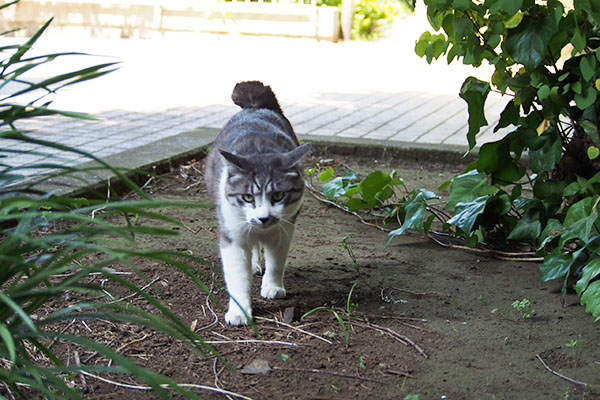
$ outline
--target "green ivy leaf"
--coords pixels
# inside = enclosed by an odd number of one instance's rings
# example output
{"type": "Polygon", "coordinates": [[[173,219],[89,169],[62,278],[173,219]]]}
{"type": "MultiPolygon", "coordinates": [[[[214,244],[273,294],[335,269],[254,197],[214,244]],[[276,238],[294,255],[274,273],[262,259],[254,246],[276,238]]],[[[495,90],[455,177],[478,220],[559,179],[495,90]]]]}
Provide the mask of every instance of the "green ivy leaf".
{"type": "Polygon", "coordinates": [[[542,226],[540,220],[540,215],[537,210],[529,209],[519,220],[517,224],[510,233],[506,239],[512,240],[525,241],[531,240],[532,241],[537,239],[540,235],[542,226]]]}
{"type": "Polygon", "coordinates": [[[538,248],[538,251],[542,249],[553,240],[561,235],[565,230],[562,224],[558,220],[554,219],[549,219],[540,237],[543,240],[538,248]]]}
{"type": "Polygon", "coordinates": [[[508,29],[512,29],[518,26],[521,22],[523,18],[524,14],[520,12],[516,12],[513,16],[504,21],[504,26],[508,29]]]}
{"type": "MultiPolygon", "coordinates": [[[[409,228],[423,233],[425,217],[427,214],[427,200],[431,198],[431,192],[424,190],[419,190],[414,192],[409,200],[404,207],[405,217],[401,227],[389,233],[386,244],[389,244],[394,237],[406,233],[409,228]]],[[[438,197],[434,193],[433,197],[438,197]]]]}
{"type": "Polygon", "coordinates": [[[343,194],[346,190],[343,179],[340,177],[338,177],[323,185],[321,189],[325,195],[327,199],[331,201],[343,194]]]}
{"type": "Polygon", "coordinates": [[[503,139],[499,141],[486,143],[481,146],[479,153],[479,157],[476,164],[478,170],[487,174],[491,174],[501,168],[506,161],[510,158],[509,153],[509,142],[503,139]]]}
{"type": "Polygon", "coordinates": [[[565,217],[563,224],[566,229],[564,233],[561,235],[559,243],[559,248],[561,248],[571,240],[578,239],[585,243],[589,242],[596,221],[598,216],[593,207],[594,201],[594,197],[586,197],[570,206],[565,217]]]}
{"type": "Polygon", "coordinates": [[[448,201],[446,205],[446,209],[454,209],[459,202],[471,201],[481,196],[483,190],[490,187],[490,180],[485,173],[480,172],[476,170],[471,170],[454,178],[450,185],[450,191],[448,201]]]}
{"type": "Polygon", "coordinates": [[[600,157],[600,150],[599,148],[594,146],[590,146],[587,150],[587,154],[589,159],[592,160],[596,159],[599,155],[600,157]]]}
{"type": "Polygon", "coordinates": [[[348,212],[354,212],[360,210],[373,208],[370,204],[359,198],[351,198],[347,201],[346,205],[348,208],[348,212]]]}
{"type": "Polygon", "coordinates": [[[530,166],[533,172],[539,173],[551,171],[562,156],[562,143],[559,136],[551,128],[535,139],[534,143],[528,143],[530,148],[529,152],[530,160],[530,166]]]}
{"type": "Polygon", "coordinates": [[[418,56],[423,57],[425,56],[428,63],[431,64],[432,61],[442,55],[447,49],[449,44],[446,39],[445,35],[441,34],[433,34],[427,31],[420,36],[420,37],[415,46],[415,52],[418,56]]]}
{"type": "Polygon", "coordinates": [[[545,282],[562,277],[569,271],[574,260],[573,255],[568,253],[563,253],[560,248],[557,248],[545,257],[544,261],[540,267],[541,281],[545,282]]]}
{"type": "Polygon", "coordinates": [[[589,136],[595,144],[600,145],[600,139],[599,135],[598,128],[595,123],[592,122],[588,120],[581,120],[580,122],[579,120],[579,125],[583,128],[587,136],[589,136]]]}
{"type": "Polygon", "coordinates": [[[600,320],[600,281],[596,281],[591,283],[581,297],[580,303],[586,307],[586,311],[596,318],[596,321],[600,320]]]}
{"type": "Polygon", "coordinates": [[[510,100],[506,105],[504,109],[501,113],[500,118],[498,123],[494,129],[494,132],[496,132],[500,129],[504,128],[510,125],[517,125],[519,121],[520,113],[520,107],[513,101],[515,100],[510,100]]]}
{"type": "Polygon", "coordinates": [[[322,182],[329,180],[334,174],[334,169],[331,167],[330,167],[318,173],[318,179],[321,183],[322,182]]]}
{"type": "Polygon", "coordinates": [[[571,44],[573,45],[575,53],[583,51],[586,45],[586,39],[585,37],[579,28],[580,27],[576,27],[575,30],[574,34],[571,40],[571,44]]]}
{"type": "Polygon", "coordinates": [[[376,171],[371,173],[360,183],[361,193],[364,200],[369,204],[374,207],[378,205],[379,201],[384,200],[383,192],[392,182],[392,178],[387,174],[381,171],[376,171]]]}
{"type": "Polygon", "coordinates": [[[546,180],[537,179],[534,184],[533,193],[534,198],[541,202],[548,217],[554,215],[558,210],[562,204],[563,200],[563,194],[566,184],[564,181],[546,180]]]}
{"type": "Polygon", "coordinates": [[[497,0],[490,8],[490,13],[494,13],[500,11],[502,11],[510,16],[511,16],[517,13],[523,4],[523,0],[497,0]]]}
{"type": "Polygon", "coordinates": [[[482,126],[488,125],[484,112],[485,102],[490,91],[490,86],[488,82],[484,82],[473,77],[468,77],[464,82],[461,88],[460,95],[467,103],[469,116],[468,120],[469,126],[467,137],[470,150],[476,145],[476,136],[482,126]]]}
{"type": "Polygon", "coordinates": [[[417,41],[415,47],[415,52],[419,57],[423,57],[432,35],[429,31],[426,31],[422,33],[420,37],[417,41]]]}
{"type": "Polygon", "coordinates": [[[580,296],[588,287],[590,281],[600,275],[600,257],[595,257],[583,268],[582,273],[580,278],[575,285],[575,289],[576,293],[580,296]]]}
{"type": "Polygon", "coordinates": [[[503,43],[503,48],[515,62],[523,65],[528,69],[533,70],[543,63],[546,56],[549,42],[558,28],[551,13],[545,13],[539,16],[525,16],[522,21],[516,28],[509,30],[503,43]]]}
{"type": "Polygon", "coordinates": [[[479,158],[476,163],[477,169],[482,172],[492,175],[493,179],[504,182],[514,182],[518,180],[524,175],[525,171],[523,167],[516,165],[510,154],[511,152],[509,136],[499,141],[487,143],[482,146],[479,153],[479,158]]]}
{"type": "Polygon", "coordinates": [[[550,95],[550,88],[549,86],[544,84],[538,90],[537,94],[540,101],[545,101],[550,95]]]}
{"type": "Polygon", "coordinates": [[[597,96],[597,91],[591,88],[586,86],[587,87],[583,87],[581,93],[575,93],[574,97],[577,107],[583,110],[591,106],[595,103],[597,96]]]}
{"type": "Polygon", "coordinates": [[[453,0],[452,4],[452,8],[456,10],[463,10],[461,11],[467,10],[470,8],[471,4],[471,0],[453,0]]]}
{"type": "Polygon", "coordinates": [[[469,202],[461,202],[456,205],[457,214],[446,222],[450,225],[456,226],[466,233],[470,233],[477,219],[484,211],[489,195],[485,195],[477,198],[469,202]]]}
{"type": "Polygon", "coordinates": [[[596,71],[596,60],[594,56],[590,54],[589,56],[581,57],[579,66],[582,76],[585,81],[589,81],[595,75],[596,71]]]}

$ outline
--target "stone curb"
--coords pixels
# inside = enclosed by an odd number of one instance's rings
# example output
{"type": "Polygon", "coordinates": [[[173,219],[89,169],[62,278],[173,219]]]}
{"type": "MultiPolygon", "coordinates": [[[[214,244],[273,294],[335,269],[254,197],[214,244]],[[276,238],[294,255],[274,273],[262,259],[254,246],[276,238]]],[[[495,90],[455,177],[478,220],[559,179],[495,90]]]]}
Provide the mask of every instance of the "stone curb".
{"type": "MultiPolygon", "coordinates": [[[[147,178],[147,173],[164,173],[174,165],[196,158],[201,158],[213,142],[219,132],[219,128],[198,128],[103,158],[110,165],[118,169],[124,170],[127,176],[139,185],[143,184],[142,180],[147,178]]],[[[466,147],[453,145],[430,145],[417,143],[380,140],[307,135],[299,135],[299,140],[312,143],[314,154],[357,155],[378,158],[386,158],[390,157],[424,163],[435,162],[458,164],[467,164],[475,159],[473,153],[467,153],[466,147]]],[[[127,189],[123,182],[119,182],[114,172],[103,169],[92,174],[79,174],[74,176],[54,178],[37,188],[61,196],[81,196],[94,190],[104,192],[106,183],[110,183],[111,188],[118,192],[127,189]]],[[[79,164],[78,168],[85,169],[99,168],[100,164],[94,161],[79,164]]]]}

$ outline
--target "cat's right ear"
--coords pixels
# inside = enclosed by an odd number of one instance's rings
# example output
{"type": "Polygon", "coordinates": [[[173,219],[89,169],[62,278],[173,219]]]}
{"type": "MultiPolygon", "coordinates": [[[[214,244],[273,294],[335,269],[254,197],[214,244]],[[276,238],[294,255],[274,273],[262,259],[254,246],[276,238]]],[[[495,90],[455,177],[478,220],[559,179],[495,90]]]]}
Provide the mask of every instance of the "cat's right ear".
{"type": "Polygon", "coordinates": [[[240,157],[236,155],[223,150],[219,150],[220,153],[224,158],[226,160],[233,165],[241,169],[243,169],[243,159],[240,157]]]}
{"type": "Polygon", "coordinates": [[[246,161],[244,157],[233,154],[223,150],[219,150],[219,151],[225,160],[227,161],[232,165],[238,168],[243,170],[247,169],[246,161]]]}

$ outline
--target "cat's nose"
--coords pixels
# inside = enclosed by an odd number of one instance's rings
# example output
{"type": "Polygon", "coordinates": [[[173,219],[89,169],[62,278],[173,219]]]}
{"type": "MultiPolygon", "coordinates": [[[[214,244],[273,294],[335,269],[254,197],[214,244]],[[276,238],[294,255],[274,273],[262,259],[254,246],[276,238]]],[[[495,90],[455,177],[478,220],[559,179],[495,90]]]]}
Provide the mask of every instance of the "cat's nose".
{"type": "Polygon", "coordinates": [[[264,225],[268,223],[270,219],[270,217],[260,217],[262,218],[258,218],[261,222],[264,225]]]}

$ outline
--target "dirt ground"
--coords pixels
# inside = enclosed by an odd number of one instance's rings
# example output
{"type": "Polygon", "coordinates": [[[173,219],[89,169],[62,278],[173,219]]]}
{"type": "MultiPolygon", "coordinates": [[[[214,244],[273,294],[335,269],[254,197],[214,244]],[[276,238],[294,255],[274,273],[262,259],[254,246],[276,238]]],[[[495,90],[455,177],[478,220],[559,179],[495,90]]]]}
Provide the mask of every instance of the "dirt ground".
{"type": "MultiPolygon", "coordinates": [[[[483,254],[445,248],[419,235],[398,237],[385,247],[386,234],[362,223],[356,218],[315,200],[308,192],[297,227],[286,276],[287,299],[266,301],[259,296],[260,276],[254,279],[253,304],[259,336],[249,327],[232,327],[224,325],[223,310],[177,269],[156,263],[137,265],[154,284],[149,290],[158,296],[223,355],[231,365],[227,366],[213,356],[199,354],[163,335],[130,325],[98,327],[95,339],[117,349],[134,361],[179,383],[216,387],[235,393],[229,398],[273,399],[402,399],[411,394],[423,399],[600,399],[600,326],[580,307],[574,294],[561,298],[559,282],[540,283],[537,262],[501,261],[483,254]],[[511,303],[528,298],[535,312],[531,318],[523,318],[511,303]],[[248,374],[251,364],[269,365],[269,372],[248,374]],[[346,242],[356,257],[356,264],[342,245],[345,236],[352,234],[346,242]],[[283,322],[286,308],[292,317],[289,323],[283,322]],[[301,315],[319,307],[323,307],[300,320],[301,315]],[[579,338],[578,346],[566,346],[579,338]],[[566,377],[588,385],[575,384],[566,377]]],[[[218,264],[217,226],[213,209],[168,209],[166,213],[185,222],[178,237],[140,238],[142,244],[150,248],[186,251],[218,264]]],[[[376,169],[399,171],[409,187],[437,190],[438,185],[463,169],[461,165],[410,159],[377,159],[352,156],[329,155],[339,173],[347,167],[362,173],[376,169]]],[[[156,198],[208,201],[200,175],[187,165],[152,181],[144,189],[156,198]]],[[[96,399],[124,397],[134,399],[153,398],[148,391],[126,388],[88,378],[85,398],[96,399]]],[[[210,277],[214,277],[213,293],[226,305],[219,267],[197,264],[210,277]]],[[[79,356],[88,363],[101,365],[107,361],[90,352],[79,356]]],[[[220,399],[226,396],[205,390],[193,390],[204,399],[220,399]]],[[[122,383],[135,383],[126,376],[112,374],[111,379],[122,383]]],[[[117,288],[106,288],[116,297],[129,294],[117,288]]],[[[143,307],[142,300],[132,297],[129,301],[143,307]]]]}

